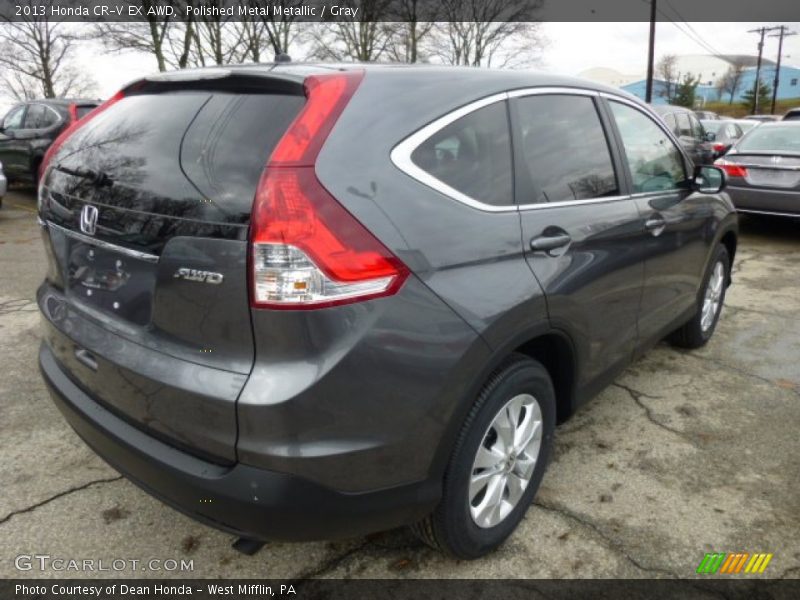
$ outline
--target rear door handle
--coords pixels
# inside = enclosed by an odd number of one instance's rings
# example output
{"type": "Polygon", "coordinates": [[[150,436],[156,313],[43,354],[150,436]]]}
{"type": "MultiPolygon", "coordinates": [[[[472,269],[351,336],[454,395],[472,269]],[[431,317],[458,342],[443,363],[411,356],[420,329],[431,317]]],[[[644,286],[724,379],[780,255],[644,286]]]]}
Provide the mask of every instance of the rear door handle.
{"type": "Polygon", "coordinates": [[[530,242],[530,246],[533,251],[550,251],[565,246],[571,242],[571,237],[567,234],[558,234],[554,235],[544,235],[534,238],[530,242]]]}

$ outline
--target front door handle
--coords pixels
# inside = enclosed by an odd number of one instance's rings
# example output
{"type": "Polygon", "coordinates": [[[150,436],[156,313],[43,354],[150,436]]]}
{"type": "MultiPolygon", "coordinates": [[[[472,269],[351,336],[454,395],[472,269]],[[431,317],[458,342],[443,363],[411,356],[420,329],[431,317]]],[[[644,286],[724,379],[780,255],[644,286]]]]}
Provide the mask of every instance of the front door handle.
{"type": "Polygon", "coordinates": [[[646,220],[645,225],[646,229],[651,232],[655,236],[660,235],[663,231],[666,225],[666,221],[663,217],[659,216],[654,216],[646,220]]]}
{"type": "Polygon", "coordinates": [[[533,251],[550,251],[565,246],[571,242],[571,237],[567,234],[558,234],[554,235],[544,235],[534,238],[530,242],[530,246],[533,251]]]}

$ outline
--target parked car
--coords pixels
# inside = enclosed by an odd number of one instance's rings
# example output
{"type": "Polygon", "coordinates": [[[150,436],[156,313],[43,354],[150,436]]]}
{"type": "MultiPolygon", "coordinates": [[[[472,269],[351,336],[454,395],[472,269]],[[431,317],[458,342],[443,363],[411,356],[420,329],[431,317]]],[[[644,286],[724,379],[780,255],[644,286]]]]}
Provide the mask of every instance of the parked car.
{"type": "Polygon", "coordinates": [[[743,133],[743,134],[760,125],[761,122],[759,121],[744,119],[736,119],[731,121],[732,122],[739,126],[743,133]]]}
{"type": "Polygon", "coordinates": [[[712,147],[715,157],[721,156],[727,152],[734,142],[744,135],[741,127],[733,121],[713,120],[707,121],[701,119],[701,123],[707,135],[707,140],[712,138],[707,134],[713,134],[712,147]]]}
{"type": "Polygon", "coordinates": [[[695,110],[694,113],[697,118],[702,121],[705,120],[719,120],[721,117],[716,113],[711,111],[699,110],[695,110]]]}
{"type": "Polygon", "coordinates": [[[7,191],[7,180],[4,173],[3,168],[2,162],[0,162],[0,207],[2,207],[2,200],[5,195],[7,191]]]}
{"type": "Polygon", "coordinates": [[[800,107],[796,107],[789,110],[784,114],[781,120],[785,121],[794,120],[800,120],[800,107]]]}
{"type": "Polygon", "coordinates": [[[744,117],[745,120],[749,120],[763,122],[769,122],[779,120],[779,117],[774,115],[749,115],[744,117]]]}
{"type": "Polygon", "coordinates": [[[517,527],[532,501],[552,452],[555,425],[610,382],[633,358],[666,336],[683,347],[699,348],[712,336],[722,307],[737,243],[737,219],[719,167],[694,167],[677,139],[645,104],[614,88],[543,74],[448,67],[314,66],[281,63],[160,75],[130,85],[83,122],[45,159],[39,207],[50,270],[36,297],[45,323],[39,365],[56,404],[87,444],[133,481],[174,507],[247,540],[282,539],[304,540],[358,535],[410,523],[426,542],[462,558],[476,558],[496,548],[517,527]]]}
{"type": "Polygon", "coordinates": [[[714,159],[714,150],[704,129],[692,110],[683,107],[670,105],[653,105],[652,108],[657,112],[672,131],[676,135],[694,163],[698,165],[711,164],[714,159]]]}
{"type": "Polygon", "coordinates": [[[717,164],[727,172],[730,183],[728,191],[739,212],[768,214],[800,217],[800,121],[782,121],[774,123],[764,123],[742,137],[717,164]]]}
{"type": "Polygon", "coordinates": [[[46,151],[61,132],[99,105],[99,101],[93,100],[59,99],[46,99],[27,102],[13,106],[0,123],[0,159],[4,164],[7,178],[12,181],[37,182],[39,173],[39,166],[46,151]]]}

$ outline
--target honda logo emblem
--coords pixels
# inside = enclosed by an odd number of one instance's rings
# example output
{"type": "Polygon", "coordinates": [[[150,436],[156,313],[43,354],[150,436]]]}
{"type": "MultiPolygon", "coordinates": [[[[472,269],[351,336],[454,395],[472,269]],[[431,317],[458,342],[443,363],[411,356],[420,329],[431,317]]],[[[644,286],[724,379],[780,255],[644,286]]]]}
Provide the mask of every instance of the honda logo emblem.
{"type": "Polygon", "coordinates": [[[94,206],[86,204],[81,211],[80,224],[80,228],[82,232],[88,235],[94,235],[96,231],[96,227],[98,218],[98,209],[94,206]]]}

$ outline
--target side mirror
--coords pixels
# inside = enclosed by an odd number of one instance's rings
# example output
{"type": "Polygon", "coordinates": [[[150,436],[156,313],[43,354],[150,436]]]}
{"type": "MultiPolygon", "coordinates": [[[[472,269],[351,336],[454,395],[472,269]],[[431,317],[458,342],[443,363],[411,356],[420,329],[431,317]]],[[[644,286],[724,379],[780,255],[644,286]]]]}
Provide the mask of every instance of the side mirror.
{"type": "Polygon", "coordinates": [[[705,139],[706,141],[710,142],[714,142],[716,139],[716,134],[713,132],[708,131],[710,132],[706,132],[705,139]]]}
{"type": "Polygon", "coordinates": [[[726,187],[726,177],[725,173],[721,168],[714,166],[709,166],[705,165],[695,167],[693,179],[693,188],[701,193],[714,194],[721,192],[726,187]]]}

